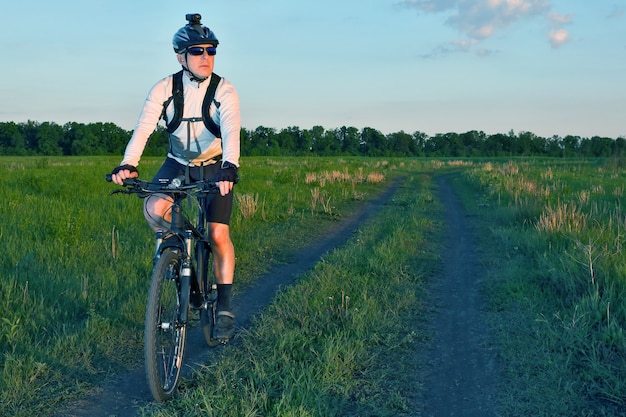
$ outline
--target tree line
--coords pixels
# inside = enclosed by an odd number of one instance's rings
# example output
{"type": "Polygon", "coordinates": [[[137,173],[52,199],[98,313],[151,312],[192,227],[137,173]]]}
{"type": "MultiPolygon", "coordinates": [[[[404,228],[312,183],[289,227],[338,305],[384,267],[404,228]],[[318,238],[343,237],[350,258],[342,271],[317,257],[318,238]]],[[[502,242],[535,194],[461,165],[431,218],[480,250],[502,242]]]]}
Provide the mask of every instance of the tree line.
{"type": "MultiPolygon", "coordinates": [[[[326,129],[319,125],[307,130],[294,127],[279,129],[260,126],[253,130],[241,129],[241,156],[329,156],[342,155],[384,157],[402,156],[429,157],[484,157],[517,156],[584,157],[598,157],[623,156],[626,149],[626,138],[565,136],[542,137],[529,132],[488,134],[474,130],[463,133],[438,133],[433,136],[417,131],[411,134],[402,131],[385,135],[377,130],[367,127],[360,130],[354,127],[326,129]]],[[[91,123],[87,124],[72,122],[61,125],[51,122],[28,121],[24,123],[0,122],[0,155],[14,155],[18,156],[39,155],[57,156],[122,155],[132,133],[112,123],[91,123]]],[[[166,154],[168,138],[166,129],[159,125],[149,140],[144,156],[162,156],[166,154]]]]}

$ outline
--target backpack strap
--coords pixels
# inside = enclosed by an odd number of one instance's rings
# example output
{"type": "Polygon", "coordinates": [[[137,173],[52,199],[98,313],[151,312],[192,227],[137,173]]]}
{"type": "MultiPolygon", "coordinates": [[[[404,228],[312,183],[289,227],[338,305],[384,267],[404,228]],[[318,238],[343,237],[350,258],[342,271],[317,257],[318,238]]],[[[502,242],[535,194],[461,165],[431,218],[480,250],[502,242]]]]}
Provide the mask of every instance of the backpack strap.
{"type": "Polygon", "coordinates": [[[183,113],[184,101],[183,82],[182,80],[183,70],[182,70],[172,75],[173,79],[172,96],[163,103],[163,109],[161,117],[165,120],[168,133],[173,133],[179,126],[181,122],[183,113]],[[173,100],[174,102],[174,117],[169,121],[166,114],[166,110],[169,104],[173,100]]]}
{"type": "MultiPolygon", "coordinates": [[[[173,74],[172,96],[163,103],[163,108],[161,116],[164,119],[168,133],[173,133],[179,127],[182,120],[184,102],[183,79],[182,81],[183,70],[173,74]],[[171,120],[167,119],[166,110],[172,99],[174,102],[174,114],[171,120]]],[[[217,87],[222,78],[218,75],[213,73],[202,104],[202,117],[206,128],[217,138],[221,138],[221,130],[219,125],[213,121],[209,113],[210,106],[214,99],[217,87]]],[[[216,106],[219,108],[220,103],[215,101],[216,106]]]]}
{"type": "MultiPolygon", "coordinates": [[[[214,73],[213,73],[208,87],[206,93],[202,106],[202,115],[204,123],[207,129],[217,138],[221,138],[221,130],[219,125],[213,121],[209,113],[209,109],[211,104],[214,100],[216,90],[218,85],[221,80],[220,76],[214,73]]],[[[215,101],[216,107],[219,108],[220,104],[219,102],[215,101]]]]}

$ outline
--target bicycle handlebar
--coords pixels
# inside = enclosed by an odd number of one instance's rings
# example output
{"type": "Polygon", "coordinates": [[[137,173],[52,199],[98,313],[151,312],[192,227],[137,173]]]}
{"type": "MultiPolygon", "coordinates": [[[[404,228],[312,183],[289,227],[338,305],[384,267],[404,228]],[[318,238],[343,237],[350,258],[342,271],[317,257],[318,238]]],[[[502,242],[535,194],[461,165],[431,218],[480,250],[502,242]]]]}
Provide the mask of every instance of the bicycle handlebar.
{"type": "MultiPolygon", "coordinates": [[[[167,184],[150,182],[136,178],[125,178],[123,185],[124,189],[113,190],[111,194],[119,193],[130,194],[139,194],[140,197],[144,197],[149,194],[161,193],[170,194],[178,194],[196,191],[202,193],[219,193],[219,188],[217,184],[214,180],[207,180],[197,181],[189,183],[185,183],[184,177],[177,177],[167,184]]],[[[106,174],[104,179],[108,182],[112,182],[112,174],[106,174]]]]}

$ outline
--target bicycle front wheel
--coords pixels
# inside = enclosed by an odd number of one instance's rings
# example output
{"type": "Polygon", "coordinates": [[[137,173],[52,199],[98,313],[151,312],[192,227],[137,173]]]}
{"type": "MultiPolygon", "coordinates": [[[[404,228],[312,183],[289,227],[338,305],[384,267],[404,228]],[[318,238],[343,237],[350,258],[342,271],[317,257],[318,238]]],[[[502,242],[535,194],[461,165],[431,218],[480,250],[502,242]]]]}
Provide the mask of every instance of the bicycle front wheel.
{"type": "Polygon", "coordinates": [[[181,277],[182,261],[178,251],[169,250],[163,252],[153,271],[147,305],[144,336],[146,373],[149,386],[154,398],[158,401],[165,401],[173,395],[177,388],[182,367],[186,335],[186,323],[182,321],[181,302],[181,277]]]}

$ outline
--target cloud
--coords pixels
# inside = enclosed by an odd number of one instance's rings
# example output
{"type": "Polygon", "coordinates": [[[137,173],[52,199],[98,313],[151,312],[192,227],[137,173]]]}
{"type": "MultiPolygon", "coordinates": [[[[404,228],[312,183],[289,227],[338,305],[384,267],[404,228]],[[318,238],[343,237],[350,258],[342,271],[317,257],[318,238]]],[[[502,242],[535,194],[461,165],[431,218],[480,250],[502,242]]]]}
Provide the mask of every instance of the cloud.
{"type": "Polygon", "coordinates": [[[478,47],[479,41],[472,39],[456,39],[448,43],[441,45],[434,49],[429,53],[420,55],[421,58],[428,59],[438,56],[459,53],[473,53],[480,56],[485,56],[497,54],[500,51],[478,47]]]}
{"type": "MultiPolygon", "coordinates": [[[[395,4],[399,7],[414,10],[424,13],[445,12],[450,13],[446,23],[457,30],[471,41],[471,48],[478,43],[506,30],[510,27],[521,22],[540,18],[547,20],[551,28],[547,38],[553,47],[557,47],[569,41],[569,32],[561,27],[572,22],[574,14],[562,14],[551,11],[551,3],[547,0],[403,0],[395,4]]],[[[469,48],[457,46],[456,50],[465,51],[469,48]]],[[[484,55],[484,48],[476,51],[484,55]]]]}
{"type": "Polygon", "coordinates": [[[544,0],[496,0],[476,1],[462,0],[458,2],[457,13],[452,15],[447,22],[472,39],[486,39],[516,23],[521,20],[540,15],[549,7],[544,0]]]}
{"type": "Polygon", "coordinates": [[[548,19],[552,24],[553,28],[549,31],[548,35],[548,39],[553,49],[554,48],[558,48],[566,43],[570,40],[570,36],[569,31],[561,27],[564,25],[571,23],[573,19],[573,14],[569,14],[565,15],[555,12],[551,12],[546,15],[548,19]]]}
{"type": "Polygon", "coordinates": [[[570,38],[569,32],[564,29],[556,29],[549,32],[548,37],[551,44],[553,48],[557,48],[568,42],[570,38]]]}

